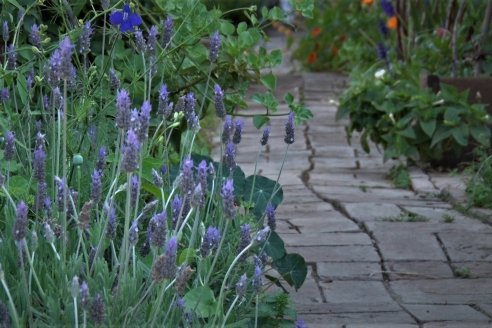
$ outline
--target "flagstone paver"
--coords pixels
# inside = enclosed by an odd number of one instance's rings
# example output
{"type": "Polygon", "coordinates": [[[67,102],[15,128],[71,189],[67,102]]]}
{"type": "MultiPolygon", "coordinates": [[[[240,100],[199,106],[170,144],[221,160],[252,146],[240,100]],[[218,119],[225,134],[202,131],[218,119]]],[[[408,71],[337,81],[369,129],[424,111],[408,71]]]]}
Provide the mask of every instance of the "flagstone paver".
{"type": "MultiPolygon", "coordinates": [[[[412,190],[396,189],[386,176],[393,161],[383,162],[382,155],[374,147],[368,155],[361,148],[356,134],[348,144],[344,128],[347,121],[335,121],[336,99],[346,86],[347,77],[332,73],[300,73],[290,74],[287,63],[279,71],[279,93],[290,91],[313,111],[314,119],[296,129],[296,142],[290,146],[279,182],[283,184],[284,200],[277,211],[277,231],[284,240],[287,251],[301,254],[309,265],[309,272],[305,283],[298,292],[291,291],[300,318],[304,319],[309,327],[382,328],[492,327],[492,227],[453,210],[451,205],[438,196],[443,186],[456,186],[457,182],[442,175],[431,176],[419,169],[411,169],[412,190]],[[426,219],[405,223],[403,218],[408,212],[426,219]],[[470,279],[460,278],[458,271],[464,268],[468,269],[470,279]]],[[[260,154],[257,173],[276,180],[286,148],[283,139],[285,117],[278,116],[271,119],[272,135],[267,149],[260,154]]],[[[261,131],[256,130],[249,120],[244,128],[243,139],[238,149],[236,161],[248,175],[253,174],[261,131]]],[[[254,103],[245,113],[258,113],[264,110],[254,103]]],[[[289,112],[284,102],[279,105],[279,113],[289,112]]],[[[217,137],[216,158],[220,153],[220,138],[217,137]]],[[[457,197],[463,196],[456,190],[457,197]]]]}

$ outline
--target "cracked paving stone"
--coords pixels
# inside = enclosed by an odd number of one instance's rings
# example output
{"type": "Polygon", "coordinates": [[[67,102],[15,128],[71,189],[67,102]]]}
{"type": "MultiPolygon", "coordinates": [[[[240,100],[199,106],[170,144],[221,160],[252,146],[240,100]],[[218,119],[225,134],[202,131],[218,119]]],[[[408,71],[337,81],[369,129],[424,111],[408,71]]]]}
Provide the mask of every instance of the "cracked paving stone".
{"type": "Polygon", "coordinates": [[[304,216],[306,217],[295,219],[290,219],[289,222],[293,225],[297,227],[303,234],[316,233],[348,232],[359,232],[360,230],[358,226],[353,222],[345,218],[338,212],[333,212],[340,216],[333,216],[331,212],[322,215],[325,217],[312,217],[309,215],[304,216]]]}
{"type": "Polygon", "coordinates": [[[348,304],[354,303],[359,304],[370,304],[374,306],[378,306],[383,311],[396,311],[400,310],[399,305],[392,299],[382,282],[378,281],[334,281],[328,283],[320,282],[320,286],[322,287],[325,297],[327,303],[348,304]]]}
{"type": "Polygon", "coordinates": [[[390,280],[433,279],[438,279],[453,278],[454,276],[452,271],[447,262],[441,261],[389,261],[385,262],[390,280]]]}
{"type": "Polygon", "coordinates": [[[448,232],[440,232],[439,236],[444,244],[452,261],[483,261],[492,262],[492,233],[484,233],[465,231],[450,231],[448,232]]]}
{"type": "Polygon", "coordinates": [[[342,206],[349,215],[354,219],[359,222],[363,222],[370,221],[379,220],[386,217],[398,217],[402,213],[399,207],[393,204],[383,203],[369,203],[366,202],[362,203],[343,203],[342,206]]]}
{"type": "Polygon", "coordinates": [[[351,262],[360,261],[375,262],[379,261],[379,257],[373,246],[357,246],[352,245],[348,246],[333,246],[291,247],[286,247],[289,253],[298,253],[304,257],[307,262],[333,262],[337,261],[342,262],[351,262]]]}
{"type": "Polygon", "coordinates": [[[367,234],[363,233],[341,233],[337,232],[335,233],[305,233],[293,235],[294,234],[283,236],[283,240],[286,246],[334,246],[357,245],[364,245],[371,246],[372,242],[367,234]]]}
{"type": "Polygon", "coordinates": [[[488,317],[467,305],[441,305],[419,304],[405,304],[405,308],[421,321],[465,321],[469,322],[488,321],[488,317]]]}
{"type": "Polygon", "coordinates": [[[381,266],[379,262],[317,262],[317,273],[321,281],[342,280],[377,280],[381,281],[383,279],[381,271],[381,266]]]}

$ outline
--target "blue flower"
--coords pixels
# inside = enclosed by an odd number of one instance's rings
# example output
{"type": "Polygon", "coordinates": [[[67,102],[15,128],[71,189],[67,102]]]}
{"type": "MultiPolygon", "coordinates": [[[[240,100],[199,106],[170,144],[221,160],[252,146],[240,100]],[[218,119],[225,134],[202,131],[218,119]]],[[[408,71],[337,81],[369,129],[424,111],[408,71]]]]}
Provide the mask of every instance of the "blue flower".
{"type": "Polygon", "coordinates": [[[129,4],[125,4],[122,10],[114,12],[110,15],[109,19],[111,24],[116,25],[120,25],[121,32],[125,32],[129,30],[133,30],[133,28],[138,26],[142,24],[142,20],[140,16],[132,12],[129,4]]]}

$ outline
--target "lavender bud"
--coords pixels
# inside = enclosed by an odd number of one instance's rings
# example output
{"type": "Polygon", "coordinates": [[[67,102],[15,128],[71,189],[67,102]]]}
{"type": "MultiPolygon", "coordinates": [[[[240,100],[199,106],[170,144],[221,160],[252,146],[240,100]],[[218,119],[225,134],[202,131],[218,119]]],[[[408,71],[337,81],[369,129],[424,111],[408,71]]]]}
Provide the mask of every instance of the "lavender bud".
{"type": "Polygon", "coordinates": [[[204,194],[200,183],[198,183],[195,187],[192,198],[192,203],[193,207],[200,208],[201,208],[204,206],[205,200],[204,194]]]}
{"type": "Polygon", "coordinates": [[[8,130],[5,134],[5,142],[4,155],[4,159],[8,161],[13,160],[15,153],[15,136],[13,132],[9,131],[8,130]]]}
{"type": "Polygon", "coordinates": [[[246,291],[247,281],[247,275],[245,274],[243,274],[240,278],[236,285],[236,295],[241,298],[242,297],[243,297],[246,291]]]}
{"type": "Polygon", "coordinates": [[[214,177],[215,175],[215,170],[214,166],[212,162],[210,162],[208,168],[208,172],[210,176],[214,177]]]}
{"type": "Polygon", "coordinates": [[[148,203],[143,207],[142,212],[144,214],[146,214],[155,210],[159,202],[156,200],[154,200],[148,203]]]}
{"type": "Polygon", "coordinates": [[[270,127],[268,126],[263,130],[263,134],[261,139],[260,142],[261,145],[264,146],[268,143],[268,141],[270,134],[270,127]]]}
{"type": "Polygon", "coordinates": [[[214,88],[214,100],[215,104],[216,114],[219,118],[224,118],[226,114],[226,112],[224,102],[224,95],[223,91],[220,86],[216,84],[214,88]]]}
{"type": "Polygon", "coordinates": [[[23,201],[21,201],[17,204],[16,211],[16,219],[14,225],[14,232],[13,230],[14,239],[16,242],[20,242],[26,237],[28,221],[27,217],[28,211],[28,209],[26,205],[23,201]]]}
{"type": "Polygon", "coordinates": [[[108,221],[106,229],[106,235],[110,240],[114,240],[116,237],[117,220],[116,219],[116,211],[115,209],[112,205],[107,211],[108,221]]]}
{"type": "Polygon", "coordinates": [[[194,165],[193,161],[189,156],[184,159],[181,170],[181,185],[180,183],[182,193],[186,196],[191,196],[193,192],[194,188],[193,165],[194,167],[194,165]]]}
{"type": "Polygon", "coordinates": [[[108,9],[110,5],[110,1],[108,0],[102,0],[101,3],[101,8],[102,6],[103,10],[107,10],[108,9]]]}
{"type": "Polygon", "coordinates": [[[100,293],[97,293],[94,298],[91,305],[90,310],[90,314],[91,320],[95,323],[99,325],[103,323],[105,318],[105,306],[104,301],[100,293]]]}
{"type": "Polygon", "coordinates": [[[232,133],[233,133],[233,127],[232,120],[231,116],[226,116],[225,118],[222,135],[222,142],[223,144],[227,144],[230,141],[232,133]]]}
{"type": "Polygon", "coordinates": [[[176,275],[175,289],[178,295],[183,295],[184,293],[189,280],[194,271],[190,266],[186,265],[183,265],[178,268],[176,275]]]}
{"type": "Polygon", "coordinates": [[[236,150],[235,146],[232,142],[228,142],[226,146],[226,148],[224,156],[224,163],[226,167],[227,167],[231,170],[236,166],[235,157],[236,150]]]}
{"type": "Polygon", "coordinates": [[[57,205],[59,212],[63,211],[64,207],[64,197],[69,196],[64,194],[68,194],[69,193],[65,191],[67,187],[65,179],[59,179],[61,178],[55,176],[55,180],[57,188],[57,205]]]}
{"type": "Polygon", "coordinates": [[[142,32],[140,29],[138,29],[134,32],[135,38],[135,42],[137,50],[141,53],[145,53],[147,49],[147,45],[142,32]]]}
{"type": "Polygon", "coordinates": [[[161,188],[163,187],[163,180],[159,173],[154,169],[152,169],[151,174],[152,174],[153,182],[156,187],[161,188]]]}
{"type": "Polygon", "coordinates": [[[251,242],[251,228],[249,224],[243,224],[242,226],[241,224],[240,242],[238,250],[238,253],[245,249],[251,242]]]}
{"type": "Polygon", "coordinates": [[[148,33],[148,49],[147,49],[149,54],[152,55],[155,53],[157,41],[158,30],[156,26],[154,24],[150,29],[148,33]]]}
{"type": "Polygon", "coordinates": [[[387,56],[387,50],[384,44],[385,43],[379,42],[377,45],[377,53],[380,59],[386,61],[387,61],[388,57],[387,56]]]}
{"type": "Polygon", "coordinates": [[[386,15],[390,17],[395,16],[395,11],[392,5],[391,0],[381,0],[381,6],[386,15]]]}
{"type": "Polygon", "coordinates": [[[164,30],[162,36],[162,41],[161,46],[164,48],[166,48],[169,44],[171,40],[173,27],[173,19],[171,16],[167,16],[166,20],[164,22],[164,30]]]}
{"type": "Polygon", "coordinates": [[[100,199],[101,195],[102,185],[101,177],[101,173],[99,170],[95,169],[92,174],[91,176],[92,180],[91,189],[91,199],[96,203],[98,203],[100,199]]]}
{"type": "Polygon", "coordinates": [[[255,293],[259,293],[260,290],[262,285],[262,271],[260,266],[256,265],[255,267],[255,271],[252,280],[252,286],[255,293]]]}
{"type": "Polygon", "coordinates": [[[229,178],[224,182],[223,188],[222,186],[221,194],[223,201],[223,208],[224,214],[227,218],[232,219],[235,217],[236,209],[235,211],[234,200],[234,192],[233,179],[229,178]]]}
{"type": "Polygon", "coordinates": [[[7,69],[11,70],[15,70],[17,66],[17,52],[14,44],[12,44],[8,46],[7,51],[7,69]]]}
{"type": "Polygon", "coordinates": [[[173,228],[176,228],[176,225],[179,220],[179,216],[181,212],[181,209],[183,204],[182,199],[178,196],[180,195],[175,195],[172,202],[171,207],[172,218],[173,228]]]}
{"type": "Polygon", "coordinates": [[[49,107],[49,99],[47,95],[43,95],[43,101],[42,103],[44,108],[42,109],[47,110],[49,107]]]}
{"type": "Polygon", "coordinates": [[[147,237],[141,245],[139,251],[140,256],[144,258],[145,257],[150,253],[151,249],[150,244],[150,239],[149,241],[150,235],[149,237],[149,232],[147,232],[147,237]]]}
{"type": "Polygon", "coordinates": [[[196,101],[192,92],[191,92],[186,95],[185,102],[184,114],[189,128],[194,128],[194,122],[196,114],[195,113],[195,109],[196,101]]]}
{"type": "Polygon", "coordinates": [[[291,112],[288,117],[288,120],[286,124],[285,125],[285,136],[284,140],[286,144],[290,144],[294,143],[295,139],[295,135],[294,134],[295,130],[294,123],[295,114],[292,112],[291,112]]]}
{"type": "Polygon", "coordinates": [[[138,160],[140,148],[140,143],[134,131],[130,129],[127,133],[127,136],[125,144],[123,148],[123,152],[122,167],[125,172],[131,172],[135,171],[138,167],[138,160]]]}
{"type": "Polygon", "coordinates": [[[145,101],[142,106],[139,115],[139,127],[138,134],[140,142],[144,142],[147,139],[148,135],[148,130],[150,123],[150,114],[152,109],[151,105],[149,101],[145,101]]]}
{"type": "Polygon", "coordinates": [[[37,191],[35,201],[36,211],[38,211],[43,208],[45,199],[46,199],[47,195],[47,186],[46,182],[42,181],[39,181],[37,187],[37,191]]]}
{"type": "Polygon", "coordinates": [[[30,43],[39,49],[43,48],[42,47],[42,44],[40,30],[38,25],[37,24],[33,24],[31,27],[30,31],[29,36],[30,43]]]}
{"type": "Polygon", "coordinates": [[[177,238],[174,236],[168,241],[166,249],[165,254],[161,255],[154,263],[152,270],[152,277],[156,282],[160,282],[165,279],[173,279],[176,274],[176,264],[177,242],[177,238]]]}
{"type": "Polygon", "coordinates": [[[78,297],[80,286],[79,282],[79,278],[76,276],[74,276],[72,280],[71,289],[71,295],[74,299],[78,297]]]}
{"type": "Polygon", "coordinates": [[[59,87],[58,86],[53,89],[53,107],[55,110],[59,110],[60,109],[62,105],[64,100],[59,87]]]}
{"type": "Polygon", "coordinates": [[[50,225],[46,221],[43,225],[43,235],[47,242],[49,243],[53,243],[55,239],[55,236],[53,231],[50,225]]]}
{"type": "Polygon", "coordinates": [[[88,230],[90,227],[90,219],[91,211],[93,207],[94,203],[92,200],[88,200],[90,201],[85,202],[83,206],[79,215],[79,227],[83,230],[88,230]]]}
{"type": "Polygon", "coordinates": [[[7,21],[3,21],[2,28],[2,37],[4,42],[7,43],[9,40],[9,28],[8,23],[7,21]]]}
{"type": "Polygon", "coordinates": [[[185,96],[182,96],[178,98],[178,101],[176,105],[174,110],[176,113],[183,112],[184,112],[185,108],[185,104],[186,100],[185,96]]]}
{"type": "Polygon", "coordinates": [[[163,115],[165,119],[166,118],[171,114],[172,110],[172,106],[170,106],[169,101],[169,95],[166,84],[163,84],[160,89],[159,93],[158,114],[159,115],[163,115]]]}
{"type": "Polygon", "coordinates": [[[91,143],[93,147],[95,147],[97,140],[97,127],[95,124],[91,124],[89,127],[87,132],[89,140],[91,143]]]}
{"type": "Polygon", "coordinates": [[[273,203],[269,202],[266,207],[266,210],[265,210],[267,218],[267,223],[271,230],[274,231],[276,228],[275,211],[275,207],[271,204],[273,203]]]}
{"type": "Polygon", "coordinates": [[[220,36],[218,31],[216,31],[212,36],[210,44],[209,57],[210,62],[212,62],[212,63],[217,61],[219,51],[221,44],[220,36]]]}
{"type": "Polygon", "coordinates": [[[27,76],[26,83],[26,88],[29,94],[32,89],[32,88],[34,81],[34,75],[32,71],[30,71],[27,76]]]}
{"type": "Polygon", "coordinates": [[[120,81],[116,74],[116,73],[112,67],[109,71],[109,78],[112,91],[113,90],[118,90],[120,87],[120,81]]]}
{"type": "Polygon", "coordinates": [[[122,89],[117,92],[116,103],[116,125],[121,129],[127,130],[130,126],[131,112],[131,101],[128,92],[124,89],[122,89]]]}
{"type": "Polygon", "coordinates": [[[59,48],[55,50],[50,59],[50,65],[49,65],[52,76],[51,84],[55,84],[62,80],[73,81],[75,77],[75,68],[71,61],[71,57],[73,53],[74,46],[71,42],[69,37],[67,35],[60,43],[59,48]]]}
{"type": "Polygon", "coordinates": [[[138,176],[136,175],[132,175],[131,180],[131,203],[134,208],[139,194],[140,186],[140,180],[138,176]]]}
{"type": "Polygon", "coordinates": [[[235,128],[232,140],[234,144],[238,144],[241,142],[243,126],[243,122],[242,121],[238,119],[235,123],[235,128]]]}
{"type": "Polygon", "coordinates": [[[160,247],[164,246],[165,242],[166,232],[166,212],[164,211],[153,216],[149,223],[149,231],[148,235],[150,243],[152,246],[160,248],[160,247]]]}
{"type": "Polygon", "coordinates": [[[89,288],[86,282],[84,281],[83,281],[80,286],[80,301],[81,307],[83,311],[87,311],[89,306],[89,299],[90,297],[89,292],[89,288]]]}
{"type": "Polygon", "coordinates": [[[3,327],[8,328],[12,326],[11,320],[10,316],[9,311],[6,305],[0,300],[0,327],[3,327]]]}
{"type": "Polygon", "coordinates": [[[380,20],[378,23],[379,30],[383,37],[387,37],[389,34],[389,30],[386,24],[387,23],[380,20]]]}
{"type": "Polygon", "coordinates": [[[137,244],[138,238],[138,234],[139,230],[138,227],[138,223],[135,219],[131,224],[129,234],[129,239],[128,239],[131,246],[135,246],[137,244]]]}
{"type": "Polygon", "coordinates": [[[82,33],[79,40],[79,52],[85,56],[90,52],[90,47],[91,39],[93,32],[93,30],[89,21],[84,24],[82,31],[82,33]]]}
{"type": "Polygon", "coordinates": [[[309,327],[305,324],[304,320],[300,319],[296,320],[294,328],[307,328],[309,327]]]}
{"type": "Polygon", "coordinates": [[[8,101],[10,97],[10,93],[8,88],[2,88],[0,91],[0,100],[3,102],[8,101]]]}
{"type": "Polygon", "coordinates": [[[99,150],[98,154],[98,158],[96,164],[96,169],[100,172],[101,176],[106,166],[106,158],[107,154],[106,149],[103,145],[99,150]]]}
{"type": "Polygon", "coordinates": [[[207,164],[205,160],[203,160],[199,163],[197,171],[198,173],[198,182],[200,183],[202,191],[205,192],[207,191],[208,187],[208,180],[207,182],[208,174],[208,168],[207,164]]]}
{"type": "Polygon", "coordinates": [[[209,255],[211,251],[214,251],[218,246],[221,238],[221,234],[220,231],[215,227],[211,226],[207,229],[206,233],[203,238],[202,244],[200,250],[202,257],[205,257],[209,255]]]}

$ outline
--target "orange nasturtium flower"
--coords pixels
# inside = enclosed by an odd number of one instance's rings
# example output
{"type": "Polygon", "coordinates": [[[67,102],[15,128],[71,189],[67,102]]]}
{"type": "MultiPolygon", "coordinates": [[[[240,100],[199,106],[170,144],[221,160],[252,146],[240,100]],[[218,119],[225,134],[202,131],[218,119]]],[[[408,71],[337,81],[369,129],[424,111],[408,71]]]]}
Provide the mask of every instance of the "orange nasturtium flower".
{"type": "Polygon", "coordinates": [[[389,29],[393,30],[397,28],[398,24],[398,20],[396,16],[391,16],[393,17],[388,18],[386,25],[388,29],[389,29]]]}
{"type": "Polygon", "coordinates": [[[369,6],[371,6],[373,4],[374,0],[362,0],[362,4],[369,6]]]}
{"type": "Polygon", "coordinates": [[[307,58],[307,63],[309,64],[313,64],[317,59],[317,54],[316,52],[313,52],[309,53],[309,54],[307,58]]]}
{"type": "Polygon", "coordinates": [[[314,27],[311,31],[311,35],[314,39],[315,38],[320,35],[321,31],[321,28],[319,27],[314,27]]]}

